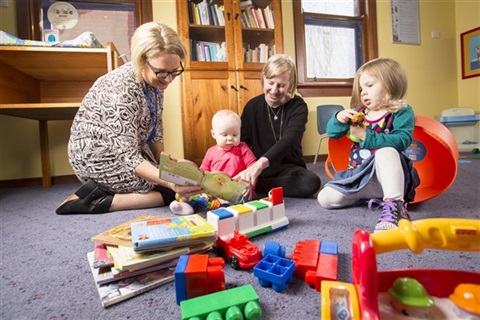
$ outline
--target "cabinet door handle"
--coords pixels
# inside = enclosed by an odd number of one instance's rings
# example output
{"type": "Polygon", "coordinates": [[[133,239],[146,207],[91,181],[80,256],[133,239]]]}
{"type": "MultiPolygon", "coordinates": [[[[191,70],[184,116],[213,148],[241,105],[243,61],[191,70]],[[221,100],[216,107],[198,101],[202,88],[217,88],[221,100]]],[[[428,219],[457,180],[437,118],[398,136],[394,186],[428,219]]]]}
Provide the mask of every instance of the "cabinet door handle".
{"type": "Polygon", "coordinates": [[[231,85],[232,90],[233,88],[237,93],[239,91],[235,86],[231,85]]]}
{"type": "Polygon", "coordinates": [[[227,20],[230,21],[230,14],[231,13],[227,12],[227,20]]]}
{"type": "Polygon", "coordinates": [[[235,18],[235,20],[237,20],[239,16],[239,13],[236,13],[235,18]]]}
{"type": "Polygon", "coordinates": [[[244,90],[248,91],[248,88],[247,88],[242,85],[240,85],[240,88],[244,90]]]}

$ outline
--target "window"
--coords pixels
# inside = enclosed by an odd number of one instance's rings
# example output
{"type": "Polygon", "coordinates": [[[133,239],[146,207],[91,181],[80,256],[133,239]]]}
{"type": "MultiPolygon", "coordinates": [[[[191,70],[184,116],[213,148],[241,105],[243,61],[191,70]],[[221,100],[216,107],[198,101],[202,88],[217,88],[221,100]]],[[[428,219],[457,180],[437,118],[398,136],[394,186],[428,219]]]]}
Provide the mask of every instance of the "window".
{"type": "Polygon", "coordinates": [[[323,96],[347,96],[351,95],[353,80],[356,70],[365,62],[377,56],[376,21],[376,8],[375,1],[361,0],[335,1],[303,1],[293,1],[293,8],[296,33],[295,38],[298,75],[298,90],[304,97],[323,96]]]}
{"type": "MultiPolygon", "coordinates": [[[[85,31],[91,31],[100,42],[105,46],[107,41],[112,41],[121,54],[125,54],[129,59],[129,40],[136,26],[149,21],[153,21],[151,1],[139,0],[76,0],[67,2],[74,6],[78,11],[78,23],[72,28],[60,30],[60,40],[70,40],[75,38],[85,31]]],[[[24,39],[38,40],[43,41],[43,29],[47,29],[52,28],[47,17],[47,12],[50,5],[57,1],[47,0],[22,0],[17,2],[17,25],[18,37],[24,39]]]]}

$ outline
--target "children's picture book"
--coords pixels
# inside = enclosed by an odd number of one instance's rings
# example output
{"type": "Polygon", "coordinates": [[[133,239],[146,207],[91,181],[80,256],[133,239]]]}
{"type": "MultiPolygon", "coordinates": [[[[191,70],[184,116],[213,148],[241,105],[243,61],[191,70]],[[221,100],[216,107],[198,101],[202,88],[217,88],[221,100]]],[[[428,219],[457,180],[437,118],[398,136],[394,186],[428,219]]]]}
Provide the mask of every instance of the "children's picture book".
{"type": "MultiPolygon", "coordinates": [[[[96,284],[96,288],[98,292],[102,306],[107,307],[135,296],[170,282],[174,281],[174,267],[169,268],[142,274],[136,276],[102,285],[96,284]]],[[[93,268],[93,252],[89,252],[87,255],[89,265],[93,275],[98,269],[93,268]]]]}
{"type": "Polygon", "coordinates": [[[135,218],[125,222],[115,227],[105,231],[92,237],[92,241],[102,243],[106,245],[113,245],[132,246],[131,226],[132,222],[154,220],[159,218],[159,216],[151,215],[142,215],[135,218]]]}
{"type": "Polygon", "coordinates": [[[95,242],[94,257],[93,267],[96,268],[113,266],[114,262],[113,258],[104,243],[95,242]]]}
{"type": "Polygon", "coordinates": [[[177,247],[183,247],[198,243],[216,240],[217,234],[217,230],[203,218],[198,214],[184,216],[164,217],[153,220],[149,220],[137,222],[133,222],[131,226],[132,232],[132,237],[133,249],[138,252],[150,250],[158,250],[177,247]]]}
{"type": "Polygon", "coordinates": [[[119,246],[117,247],[107,247],[114,258],[114,267],[121,271],[127,271],[125,270],[134,271],[176,259],[182,255],[207,251],[213,247],[213,242],[208,242],[206,243],[202,243],[188,247],[182,247],[176,248],[166,251],[157,251],[141,253],[134,251],[132,247],[119,246]]]}
{"type": "MultiPolygon", "coordinates": [[[[158,264],[144,268],[136,270],[125,270],[123,271],[118,269],[113,266],[105,266],[97,268],[94,267],[93,276],[96,284],[101,285],[125,279],[139,275],[156,271],[169,268],[170,267],[175,267],[179,259],[174,259],[163,263],[158,264]]],[[[86,255],[89,257],[93,254],[93,252],[86,255]]],[[[95,262],[93,259],[93,267],[95,262]]]]}
{"type": "Polygon", "coordinates": [[[226,174],[218,172],[213,172],[211,173],[202,171],[195,163],[188,160],[177,160],[173,158],[168,154],[162,152],[160,156],[159,173],[159,177],[164,180],[180,185],[200,185],[205,193],[233,203],[237,202],[241,199],[244,192],[249,186],[248,182],[240,181],[234,181],[226,174]]]}

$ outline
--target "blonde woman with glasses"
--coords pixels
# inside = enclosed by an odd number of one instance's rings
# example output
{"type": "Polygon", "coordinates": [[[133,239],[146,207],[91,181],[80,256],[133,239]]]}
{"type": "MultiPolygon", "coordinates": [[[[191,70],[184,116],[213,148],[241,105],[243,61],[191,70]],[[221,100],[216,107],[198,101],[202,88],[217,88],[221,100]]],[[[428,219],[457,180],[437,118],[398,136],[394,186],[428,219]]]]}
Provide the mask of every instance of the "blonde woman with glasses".
{"type": "Polygon", "coordinates": [[[83,185],[57,208],[56,214],[101,213],[115,211],[137,209],[169,205],[175,198],[176,193],[187,198],[202,191],[196,186],[179,186],[159,179],[157,165],[164,141],[162,116],[163,110],[164,91],[177,76],[181,75],[184,70],[182,62],[186,55],[186,50],[177,33],[166,25],[154,22],[149,22],[138,27],[131,40],[131,61],[101,77],[97,80],[84,98],[72,124],[68,150],[69,161],[75,173],[83,185]]]}

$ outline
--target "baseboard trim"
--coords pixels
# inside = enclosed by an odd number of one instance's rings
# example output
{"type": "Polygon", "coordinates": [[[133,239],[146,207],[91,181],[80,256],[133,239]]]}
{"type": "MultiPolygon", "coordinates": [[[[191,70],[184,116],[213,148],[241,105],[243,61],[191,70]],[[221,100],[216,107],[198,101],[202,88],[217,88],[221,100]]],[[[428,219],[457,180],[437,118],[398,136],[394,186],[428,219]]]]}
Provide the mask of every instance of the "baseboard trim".
{"type": "MultiPolygon", "coordinates": [[[[37,186],[42,186],[42,177],[36,178],[15,179],[9,180],[0,180],[0,188],[26,187],[37,186]]],[[[67,175],[63,176],[56,176],[52,177],[52,185],[73,184],[79,182],[78,178],[74,175],[67,175]]],[[[304,159],[306,163],[313,163],[315,156],[314,155],[310,156],[305,156],[304,159]]],[[[317,158],[317,162],[321,161],[325,161],[328,156],[324,154],[320,154],[317,158]]]]}
{"type": "MultiPolygon", "coordinates": [[[[0,188],[26,187],[37,186],[42,186],[42,177],[36,178],[15,179],[9,180],[0,180],[0,188]]],[[[65,176],[58,176],[52,177],[52,185],[71,184],[77,183],[79,182],[78,178],[74,175],[67,175],[65,176]]]]}

